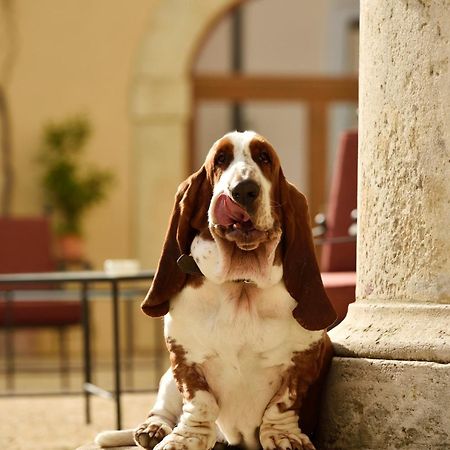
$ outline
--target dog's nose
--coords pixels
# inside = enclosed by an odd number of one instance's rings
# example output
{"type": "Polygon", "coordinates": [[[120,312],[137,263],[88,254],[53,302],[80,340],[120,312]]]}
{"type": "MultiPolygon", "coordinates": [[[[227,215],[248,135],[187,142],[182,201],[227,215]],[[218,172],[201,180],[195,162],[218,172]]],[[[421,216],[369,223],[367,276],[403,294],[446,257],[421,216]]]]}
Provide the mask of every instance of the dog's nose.
{"type": "Polygon", "coordinates": [[[255,181],[251,180],[245,180],[240,182],[232,189],[231,193],[234,200],[241,205],[248,209],[251,208],[258,196],[260,191],[260,187],[255,181]]]}

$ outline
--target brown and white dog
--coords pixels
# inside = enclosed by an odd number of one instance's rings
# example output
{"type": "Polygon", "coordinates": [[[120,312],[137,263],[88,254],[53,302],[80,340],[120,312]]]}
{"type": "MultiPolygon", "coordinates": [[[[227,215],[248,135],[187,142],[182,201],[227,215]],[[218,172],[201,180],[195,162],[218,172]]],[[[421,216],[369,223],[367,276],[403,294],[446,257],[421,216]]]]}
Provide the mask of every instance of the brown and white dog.
{"type": "Polygon", "coordinates": [[[317,416],[320,386],[331,356],[331,345],[325,330],[337,318],[324,290],[315,256],[305,197],[285,179],[276,153],[267,140],[253,132],[234,132],[226,135],[213,145],[202,168],[180,184],[156,276],[141,309],[148,315],[154,317],[164,316],[164,330],[172,367],[162,378],[156,403],[145,423],[136,429],[101,433],[95,442],[103,446],[128,445],[134,441],[143,447],[158,450],[209,450],[219,441],[249,449],[315,449],[306,433],[312,433],[317,416]]]}

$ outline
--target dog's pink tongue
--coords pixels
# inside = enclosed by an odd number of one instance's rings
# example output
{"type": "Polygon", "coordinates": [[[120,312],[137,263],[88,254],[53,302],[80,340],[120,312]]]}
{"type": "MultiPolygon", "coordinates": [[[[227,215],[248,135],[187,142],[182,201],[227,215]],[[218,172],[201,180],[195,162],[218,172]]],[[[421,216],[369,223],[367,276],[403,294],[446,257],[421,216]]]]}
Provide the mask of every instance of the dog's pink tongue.
{"type": "Polygon", "coordinates": [[[221,194],[218,198],[216,202],[215,209],[215,217],[218,225],[227,226],[231,225],[235,223],[242,223],[247,222],[250,218],[249,214],[240,206],[236,203],[228,196],[225,194],[221,194]]]}

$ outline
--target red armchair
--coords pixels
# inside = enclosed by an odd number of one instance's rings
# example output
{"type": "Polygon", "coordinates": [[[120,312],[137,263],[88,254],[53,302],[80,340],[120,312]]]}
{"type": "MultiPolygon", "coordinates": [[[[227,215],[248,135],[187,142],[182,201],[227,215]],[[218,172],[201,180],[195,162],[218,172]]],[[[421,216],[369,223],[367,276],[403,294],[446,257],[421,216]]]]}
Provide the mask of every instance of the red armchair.
{"type": "MultiPolygon", "coordinates": [[[[15,295],[13,290],[52,289],[58,286],[52,285],[17,285],[0,286],[0,328],[5,332],[5,351],[7,388],[14,388],[14,376],[15,370],[14,333],[16,329],[28,327],[51,327],[56,328],[58,332],[60,351],[60,367],[62,385],[67,386],[68,359],[68,355],[66,343],[66,332],[69,326],[80,324],[82,317],[81,305],[79,301],[42,299],[36,300],[22,300],[15,295]]],[[[1,218],[0,223],[0,273],[43,272],[55,270],[56,264],[51,252],[51,234],[48,220],[44,218],[1,218]]]]}

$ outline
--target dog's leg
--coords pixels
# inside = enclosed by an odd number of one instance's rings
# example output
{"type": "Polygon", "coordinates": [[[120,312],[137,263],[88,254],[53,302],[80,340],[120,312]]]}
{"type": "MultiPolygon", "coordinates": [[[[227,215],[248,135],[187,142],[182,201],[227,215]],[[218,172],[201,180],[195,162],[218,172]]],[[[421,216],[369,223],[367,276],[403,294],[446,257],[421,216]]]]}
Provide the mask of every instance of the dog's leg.
{"type": "Polygon", "coordinates": [[[141,425],[135,429],[105,431],[98,434],[95,440],[96,443],[103,448],[124,446],[131,445],[135,443],[146,449],[151,449],[170,433],[178,421],[182,411],[182,397],[177,387],[170,368],[163,376],[160,381],[158,393],[156,401],[146,421],[141,425]]]}
{"type": "Polygon", "coordinates": [[[270,404],[265,413],[263,419],[260,429],[260,441],[264,450],[274,450],[278,449],[289,450],[315,450],[315,448],[306,434],[302,433],[299,427],[298,422],[299,417],[296,411],[292,410],[280,411],[277,404],[270,404]]]}
{"type": "Polygon", "coordinates": [[[195,392],[193,396],[185,400],[183,407],[183,413],[177,426],[173,429],[172,433],[165,437],[155,448],[155,450],[208,450],[214,447],[217,438],[215,421],[218,415],[218,407],[216,401],[211,393],[205,390],[195,392]]]}
{"type": "Polygon", "coordinates": [[[317,383],[324,377],[332,354],[329,339],[327,335],[323,340],[306,351],[297,353],[292,358],[293,365],[284,372],[280,388],[269,404],[264,413],[260,430],[260,441],[264,450],[273,450],[277,449],[290,450],[316,450],[307,435],[299,428],[299,414],[308,415],[306,422],[313,422],[318,410],[318,397],[312,403],[310,397],[312,390],[314,395],[318,392],[317,383]]]}
{"type": "Polygon", "coordinates": [[[155,448],[155,450],[208,450],[213,448],[217,438],[215,422],[218,416],[219,410],[216,400],[210,389],[201,369],[197,364],[188,362],[184,350],[172,341],[168,340],[168,346],[171,356],[173,374],[179,390],[183,397],[183,403],[182,412],[178,424],[169,435],[164,438],[155,448]]]}
{"type": "Polygon", "coordinates": [[[146,449],[153,449],[163,438],[169,434],[178,422],[182,411],[182,396],[178,389],[171,368],[162,376],[160,383],[156,401],[146,421],[134,430],[134,439],[137,444],[146,449]]]}

